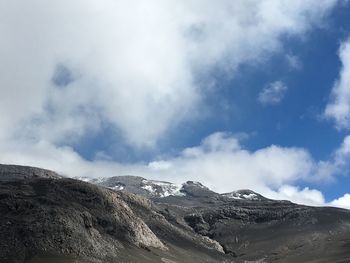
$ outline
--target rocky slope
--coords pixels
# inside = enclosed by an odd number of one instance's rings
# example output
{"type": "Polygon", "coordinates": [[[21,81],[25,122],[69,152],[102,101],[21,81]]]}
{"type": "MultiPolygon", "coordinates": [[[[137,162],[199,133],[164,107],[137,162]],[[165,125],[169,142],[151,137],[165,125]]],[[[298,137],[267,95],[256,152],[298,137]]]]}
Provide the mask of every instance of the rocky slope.
{"type": "Polygon", "coordinates": [[[58,176],[47,176],[46,171],[33,168],[14,166],[1,166],[0,179],[0,262],[222,262],[228,257],[223,253],[223,249],[217,242],[193,232],[191,228],[185,225],[174,225],[168,222],[155,205],[146,198],[129,193],[115,191],[88,183],[58,176]],[[12,173],[12,171],[21,171],[21,173],[12,173]],[[190,247],[190,252],[185,251],[190,247]]]}
{"type": "MultiPolygon", "coordinates": [[[[198,182],[189,181],[183,184],[179,190],[173,195],[153,195],[148,192],[144,194],[154,202],[169,222],[189,225],[194,232],[219,242],[226,254],[233,256],[235,262],[350,262],[350,215],[350,211],[341,209],[326,207],[313,207],[297,205],[287,201],[270,200],[250,190],[240,190],[229,193],[219,194],[212,191],[198,182]]],[[[120,177],[113,177],[113,182],[118,182],[120,177]]],[[[99,184],[103,184],[103,179],[99,184]]],[[[140,181],[145,180],[141,177],[140,181]]],[[[110,187],[114,184],[105,186],[110,187]]]]}
{"type": "Polygon", "coordinates": [[[63,177],[54,172],[49,170],[33,167],[25,166],[0,164],[0,179],[3,181],[11,181],[20,179],[35,178],[49,178],[56,179],[61,178],[63,177]]]}
{"type": "Polygon", "coordinates": [[[249,190],[242,190],[224,194],[218,194],[199,183],[190,181],[179,186],[166,182],[154,181],[132,176],[115,177],[101,180],[89,179],[91,183],[62,177],[52,172],[36,168],[0,165],[0,262],[163,262],[167,263],[184,262],[350,262],[350,211],[333,208],[320,208],[297,205],[287,201],[270,200],[249,190]]]}

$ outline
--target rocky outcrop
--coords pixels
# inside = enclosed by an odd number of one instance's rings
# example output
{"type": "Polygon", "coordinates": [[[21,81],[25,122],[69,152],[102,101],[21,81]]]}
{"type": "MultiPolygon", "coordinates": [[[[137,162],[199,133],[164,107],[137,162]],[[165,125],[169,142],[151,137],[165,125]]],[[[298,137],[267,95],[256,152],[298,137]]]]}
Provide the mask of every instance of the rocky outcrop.
{"type": "Polygon", "coordinates": [[[9,260],[13,258],[24,259],[38,252],[66,254],[103,260],[114,256],[128,244],[135,245],[139,247],[152,247],[165,250],[166,247],[140,218],[135,215],[123,198],[123,193],[118,193],[86,183],[68,179],[62,179],[56,180],[44,178],[36,178],[19,181],[3,182],[0,187],[0,204],[1,218],[0,239],[8,242],[0,242],[0,258],[9,260]]]}

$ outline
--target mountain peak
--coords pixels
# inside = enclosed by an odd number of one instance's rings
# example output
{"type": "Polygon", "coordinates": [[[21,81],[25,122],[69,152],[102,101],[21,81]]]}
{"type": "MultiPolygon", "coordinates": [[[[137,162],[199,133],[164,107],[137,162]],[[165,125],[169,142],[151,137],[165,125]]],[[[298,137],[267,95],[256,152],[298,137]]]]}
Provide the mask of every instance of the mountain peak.
{"type": "Polygon", "coordinates": [[[240,190],[234,191],[227,193],[225,193],[221,194],[221,196],[232,199],[241,200],[250,200],[255,201],[268,200],[268,199],[257,193],[251,190],[247,189],[242,189],[240,190]]]}
{"type": "Polygon", "coordinates": [[[210,189],[208,188],[201,183],[197,181],[188,181],[184,184],[186,185],[197,186],[204,189],[210,189]]]}

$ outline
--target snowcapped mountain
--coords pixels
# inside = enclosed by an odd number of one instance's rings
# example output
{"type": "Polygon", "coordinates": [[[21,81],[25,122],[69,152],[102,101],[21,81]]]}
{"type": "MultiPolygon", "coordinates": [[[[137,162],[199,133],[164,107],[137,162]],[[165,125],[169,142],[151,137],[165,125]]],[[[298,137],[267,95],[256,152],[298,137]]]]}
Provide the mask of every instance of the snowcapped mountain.
{"type": "Polygon", "coordinates": [[[164,181],[150,180],[140,177],[127,175],[129,176],[118,176],[106,178],[96,178],[80,177],[75,179],[99,185],[118,191],[124,191],[142,195],[151,198],[180,197],[212,197],[219,199],[222,197],[235,200],[250,201],[257,201],[268,200],[268,199],[250,190],[242,190],[234,191],[229,193],[219,194],[212,191],[210,189],[199,182],[193,181],[188,181],[182,184],[176,184],[164,181]]]}
{"type": "Polygon", "coordinates": [[[135,193],[136,194],[140,194],[147,197],[160,198],[171,196],[183,196],[187,194],[183,190],[183,185],[174,184],[169,182],[153,180],[148,180],[144,178],[136,176],[114,176],[116,177],[104,178],[98,178],[100,179],[84,177],[74,178],[76,179],[96,184],[107,187],[113,190],[117,190],[135,193]]]}
{"type": "Polygon", "coordinates": [[[146,179],[142,181],[143,186],[140,187],[150,192],[150,194],[156,195],[157,197],[178,196],[183,196],[186,194],[183,192],[181,192],[182,188],[182,185],[179,185],[167,182],[162,181],[148,180],[146,180],[146,179]]]}
{"type": "Polygon", "coordinates": [[[221,194],[221,196],[222,196],[233,199],[240,200],[248,200],[257,201],[266,200],[266,198],[250,190],[248,190],[244,189],[246,190],[241,190],[235,191],[228,193],[221,194]]]}
{"type": "Polygon", "coordinates": [[[99,185],[109,188],[113,190],[129,192],[142,195],[151,198],[163,198],[172,196],[179,197],[189,196],[190,197],[218,196],[220,195],[212,191],[208,188],[199,182],[193,181],[188,181],[182,184],[176,184],[164,181],[153,180],[149,180],[142,177],[136,176],[126,175],[128,176],[117,176],[106,178],[100,178],[78,177],[74,178],[83,181],[88,182],[99,185]]]}

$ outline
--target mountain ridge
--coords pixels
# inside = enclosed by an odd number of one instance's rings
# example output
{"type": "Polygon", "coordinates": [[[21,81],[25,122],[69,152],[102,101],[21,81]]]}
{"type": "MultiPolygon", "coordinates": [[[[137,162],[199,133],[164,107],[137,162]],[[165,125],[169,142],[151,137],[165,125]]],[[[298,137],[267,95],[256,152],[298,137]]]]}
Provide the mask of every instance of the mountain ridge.
{"type": "Polygon", "coordinates": [[[249,190],[240,190],[219,195],[197,182],[189,181],[183,184],[181,189],[171,187],[168,182],[147,180],[141,177],[116,177],[111,180],[95,180],[91,183],[65,177],[32,167],[0,165],[0,211],[2,215],[0,219],[0,257],[7,262],[26,262],[30,263],[53,262],[61,263],[86,262],[181,262],[222,262],[350,262],[350,211],[331,207],[314,207],[299,205],[286,201],[271,200],[249,190]],[[182,194],[163,194],[170,189],[182,194]],[[160,187],[154,189],[150,184],[160,187]],[[135,194],[129,189],[140,192],[135,194]]]}
{"type": "MultiPolygon", "coordinates": [[[[125,191],[143,195],[150,198],[161,198],[171,196],[184,196],[187,194],[197,196],[201,194],[204,195],[218,195],[229,198],[237,199],[256,200],[254,201],[263,200],[267,200],[269,199],[249,189],[242,189],[220,194],[213,191],[199,182],[193,181],[187,181],[181,184],[175,184],[170,182],[147,179],[143,177],[130,175],[124,175],[122,176],[117,176],[100,178],[80,177],[73,177],[75,179],[100,185],[115,190],[125,191]]],[[[285,199],[280,201],[286,201],[285,199]]]]}

